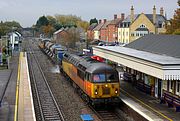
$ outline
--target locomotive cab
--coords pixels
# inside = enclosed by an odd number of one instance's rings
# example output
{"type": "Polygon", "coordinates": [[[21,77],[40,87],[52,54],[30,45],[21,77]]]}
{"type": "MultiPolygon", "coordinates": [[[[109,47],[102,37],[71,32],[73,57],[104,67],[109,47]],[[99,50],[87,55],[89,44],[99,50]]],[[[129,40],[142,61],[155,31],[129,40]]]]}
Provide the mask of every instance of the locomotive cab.
{"type": "Polygon", "coordinates": [[[120,87],[119,82],[118,73],[115,69],[108,65],[104,63],[99,62],[87,56],[78,56],[73,54],[67,53],[65,53],[63,57],[62,64],[62,72],[67,76],[73,81],[73,84],[76,89],[80,90],[81,94],[81,95],[85,95],[82,97],[86,97],[86,100],[91,103],[96,105],[97,104],[102,104],[106,103],[113,104],[118,104],[120,100],[119,101],[120,87]]]}
{"type": "Polygon", "coordinates": [[[91,97],[93,101],[93,102],[97,103],[108,102],[112,103],[115,102],[115,103],[119,101],[119,97],[120,89],[119,83],[118,72],[110,66],[105,64],[106,63],[98,63],[94,64],[87,69],[86,79],[84,80],[87,80],[92,83],[91,88],[91,97]]]}

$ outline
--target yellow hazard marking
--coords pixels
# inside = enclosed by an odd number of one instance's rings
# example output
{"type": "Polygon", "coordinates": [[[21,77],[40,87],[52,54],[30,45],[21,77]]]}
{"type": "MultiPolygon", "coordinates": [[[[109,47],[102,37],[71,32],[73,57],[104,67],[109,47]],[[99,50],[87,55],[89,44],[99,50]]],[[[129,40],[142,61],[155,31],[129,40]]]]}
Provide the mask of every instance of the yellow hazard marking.
{"type": "Polygon", "coordinates": [[[16,90],[16,94],[15,107],[14,117],[14,121],[17,121],[18,105],[19,95],[19,89],[20,77],[21,63],[22,52],[20,52],[19,60],[18,67],[18,74],[17,79],[16,90]]]}
{"type": "Polygon", "coordinates": [[[166,119],[170,121],[174,121],[173,120],[163,114],[155,109],[146,104],[132,95],[125,91],[126,90],[121,89],[121,91],[122,91],[127,94],[127,95],[131,97],[139,102],[153,111],[157,113],[166,119]]]}

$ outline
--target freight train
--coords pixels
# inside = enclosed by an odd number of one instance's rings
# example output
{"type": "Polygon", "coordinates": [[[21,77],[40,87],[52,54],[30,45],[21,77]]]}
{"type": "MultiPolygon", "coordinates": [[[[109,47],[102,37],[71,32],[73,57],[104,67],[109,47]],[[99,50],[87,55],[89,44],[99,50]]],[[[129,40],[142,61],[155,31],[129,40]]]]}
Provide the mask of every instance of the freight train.
{"type": "MultiPolygon", "coordinates": [[[[90,56],[79,55],[70,53],[70,52],[65,51],[67,52],[62,51],[61,53],[64,53],[62,59],[61,56],[59,57],[61,62],[60,63],[60,69],[61,71],[65,76],[67,78],[73,83],[73,85],[78,91],[85,100],[93,105],[108,103],[111,104],[118,104],[120,100],[119,99],[120,89],[118,73],[113,67],[102,62],[100,62],[90,56]]],[[[48,50],[52,51],[50,50],[52,49],[47,49],[52,47],[52,45],[47,41],[46,43],[44,40],[44,43],[42,43],[38,46],[46,53],[50,56],[51,56],[54,51],[50,52],[48,50]]]]}
{"type": "Polygon", "coordinates": [[[40,41],[39,44],[40,49],[50,57],[54,63],[59,64],[61,64],[64,52],[68,51],[67,50],[67,48],[63,46],[59,45],[61,44],[56,44],[52,43],[49,39],[44,39],[40,41]]]}

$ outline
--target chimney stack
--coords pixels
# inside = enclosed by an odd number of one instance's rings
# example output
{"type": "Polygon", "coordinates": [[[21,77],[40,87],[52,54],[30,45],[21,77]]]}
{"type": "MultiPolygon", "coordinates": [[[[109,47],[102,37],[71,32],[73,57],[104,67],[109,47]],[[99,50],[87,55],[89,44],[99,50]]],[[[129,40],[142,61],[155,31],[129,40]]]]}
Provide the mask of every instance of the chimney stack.
{"type": "Polygon", "coordinates": [[[121,13],[121,20],[124,20],[125,16],[125,14],[123,13],[121,13]]]}
{"type": "Polygon", "coordinates": [[[131,17],[131,24],[134,20],[134,9],[132,5],[131,7],[131,14],[130,19],[131,17]]]}
{"type": "Polygon", "coordinates": [[[153,23],[156,24],[156,8],[154,4],[153,11],[153,23]]]}
{"type": "Polygon", "coordinates": [[[100,18],[99,23],[100,24],[102,22],[100,18]]]}
{"type": "Polygon", "coordinates": [[[114,20],[117,19],[117,14],[114,14],[114,20]]]}
{"type": "Polygon", "coordinates": [[[106,19],[104,19],[104,23],[106,23],[106,19]]]}
{"type": "Polygon", "coordinates": [[[160,15],[164,16],[164,11],[162,6],[160,9],[160,15]]]}

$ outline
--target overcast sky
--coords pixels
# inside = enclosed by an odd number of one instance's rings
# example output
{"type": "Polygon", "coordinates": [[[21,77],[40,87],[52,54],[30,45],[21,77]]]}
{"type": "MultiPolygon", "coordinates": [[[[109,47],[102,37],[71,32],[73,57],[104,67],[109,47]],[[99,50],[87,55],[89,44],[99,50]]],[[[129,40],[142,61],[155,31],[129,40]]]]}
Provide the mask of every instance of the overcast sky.
{"type": "Polygon", "coordinates": [[[17,21],[24,27],[29,27],[36,23],[37,20],[40,16],[45,15],[66,14],[71,14],[79,16],[84,20],[85,20],[89,21],[90,19],[95,17],[99,19],[104,18],[108,19],[112,19],[114,14],[118,14],[125,13],[126,17],[130,12],[130,8],[133,4],[135,11],[135,13],[152,13],[152,9],[154,5],[155,5],[157,9],[157,13],[159,13],[160,6],[161,7],[163,7],[167,14],[168,18],[172,17],[176,8],[178,8],[177,1],[178,0],[0,0],[0,20],[5,21],[9,21],[13,20],[17,21]]]}

